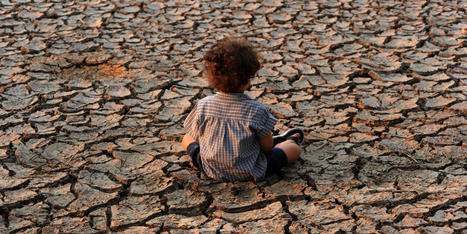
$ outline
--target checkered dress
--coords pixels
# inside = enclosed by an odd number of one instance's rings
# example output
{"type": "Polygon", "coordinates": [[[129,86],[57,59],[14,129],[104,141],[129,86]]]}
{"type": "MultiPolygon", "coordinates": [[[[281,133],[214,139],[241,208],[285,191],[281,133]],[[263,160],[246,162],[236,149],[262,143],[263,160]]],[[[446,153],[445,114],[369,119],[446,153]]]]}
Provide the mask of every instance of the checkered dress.
{"type": "Polygon", "coordinates": [[[200,99],[185,121],[184,126],[188,134],[198,141],[200,145],[200,152],[203,170],[210,178],[226,181],[233,181],[255,179],[262,179],[266,173],[267,163],[264,153],[262,153],[259,139],[265,137],[271,133],[277,120],[270,113],[264,105],[255,100],[249,98],[246,94],[240,93],[233,94],[220,93],[200,99]]]}

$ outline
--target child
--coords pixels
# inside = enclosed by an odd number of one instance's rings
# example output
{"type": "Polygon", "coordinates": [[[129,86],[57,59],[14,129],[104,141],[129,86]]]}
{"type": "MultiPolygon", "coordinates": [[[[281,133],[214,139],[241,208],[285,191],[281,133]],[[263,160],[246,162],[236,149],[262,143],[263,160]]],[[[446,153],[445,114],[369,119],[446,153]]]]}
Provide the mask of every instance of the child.
{"type": "Polygon", "coordinates": [[[243,93],[249,86],[250,82],[260,68],[260,63],[257,54],[246,40],[228,38],[220,41],[215,45],[204,55],[205,67],[209,84],[219,92],[215,95],[206,97],[198,101],[198,102],[185,121],[184,126],[187,132],[182,141],[182,146],[192,158],[193,165],[211,178],[224,181],[260,180],[264,178],[266,174],[279,171],[281,167],[298,159],[301,153],[300,145],[303,141],[305,135],[301,129],[292,129],[281,135],[273,138],[272,133],[276,120],[262,104],[243,93]]]}

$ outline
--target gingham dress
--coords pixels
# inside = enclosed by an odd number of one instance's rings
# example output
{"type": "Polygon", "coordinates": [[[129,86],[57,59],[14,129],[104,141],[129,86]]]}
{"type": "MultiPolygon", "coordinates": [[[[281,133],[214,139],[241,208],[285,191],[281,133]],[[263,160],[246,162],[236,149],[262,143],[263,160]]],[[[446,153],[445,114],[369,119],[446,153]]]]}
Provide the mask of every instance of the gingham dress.
{"type": "Polygon", "coordinates": [[[273,117],[263,104],[255,100],[249,98],[246,94],[240,93],[231,94],[219,93],[213,96],[209,96],[198,101],[198,102],[185,121],[184,126],[188,134],[198,141],[200,145],[200,151],[202,166],[206,175],[214,179],[226,181],[233,181],[255,179],[262,179],[266,173],[267,163],[265,155],[261,152],[260,139],[270,134],[273,129],[277,119],[273,117]]]}

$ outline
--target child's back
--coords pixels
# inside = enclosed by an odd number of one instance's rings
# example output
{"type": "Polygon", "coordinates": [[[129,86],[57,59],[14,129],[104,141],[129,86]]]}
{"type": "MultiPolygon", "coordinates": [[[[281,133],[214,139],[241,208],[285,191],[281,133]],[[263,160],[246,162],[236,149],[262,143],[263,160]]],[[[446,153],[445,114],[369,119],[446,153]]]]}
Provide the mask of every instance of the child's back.
{"type": "Polygon", "coordinates": [[[265,155],[261,153],[261,147],[257,137],[262,138],[268,135],[274,127],[276,120],[261,103],[251,99],[246,95],[239,93],[231,94],[219,93],[200,100],[195,108],[186,119],[185,128],[189,134],[199,141],[200,147],[200,154],[203,155],[202,160],[203,170],[209,177],[224,180],[234,180],[257,179],[261,178],[265,175],[267,164],[265,155]]]}
{"type": "Polygon", "coordinates": [[[200,100],[188,116],[184,123],[187,133],[182,140],[182,145],[192,159],[193,165],[210,177],[218,180],[231,181],[253,179],[262,179],[267,172],[277,172],[283,166],[298,159],[302,149],[295,143],[303,141],[303,132],[298,130],[297,136],[283,136],[274,144],[272,133],[276,120],[262,104],[242,93],[249,87],[250,81],[260,68],[258,56],[252,47],[244,40],[235,40],[227,39],[221,41],[212,47],[204,56],[206,72],[209,84],[220,93],[200,100]]]}

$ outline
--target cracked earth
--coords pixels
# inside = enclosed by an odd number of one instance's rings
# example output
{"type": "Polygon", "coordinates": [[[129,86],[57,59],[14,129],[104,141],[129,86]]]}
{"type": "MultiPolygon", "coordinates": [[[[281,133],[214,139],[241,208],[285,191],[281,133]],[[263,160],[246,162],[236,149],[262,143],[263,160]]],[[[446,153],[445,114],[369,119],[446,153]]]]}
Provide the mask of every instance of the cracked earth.
{"type": "Polygon", "coordinates": [[[0,0],[0,233],[107,233],[195,232],[208,233],[320,233],[346,232],[369,233],[467,233],[467,120],[466,2],[460,1],[305,1],[256,0],[244,1],[126,1],[0,0]],[[258,182],[220,183],[204,177],[192,168],[179,143],[184,133],[182,122],[198,99],[214,93],[202,78],[202,55],[216,40],[228,35],[247,35],[262,56],[264,65],[246,94],[265,104],[279,120],[275,132],[281,132],[291,127],[302,127],[307,133],[300,161],[284,168],[283,173],[258,182]]]}

